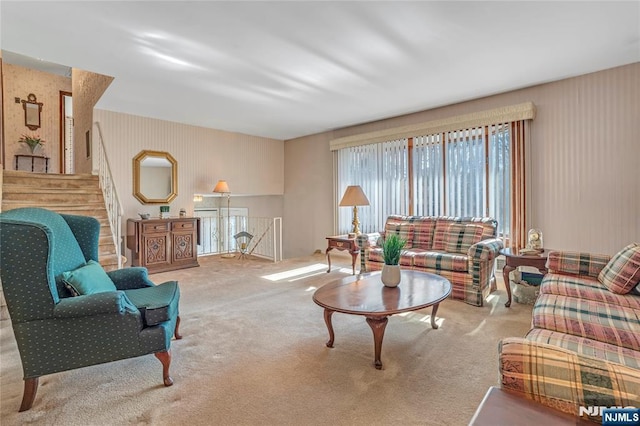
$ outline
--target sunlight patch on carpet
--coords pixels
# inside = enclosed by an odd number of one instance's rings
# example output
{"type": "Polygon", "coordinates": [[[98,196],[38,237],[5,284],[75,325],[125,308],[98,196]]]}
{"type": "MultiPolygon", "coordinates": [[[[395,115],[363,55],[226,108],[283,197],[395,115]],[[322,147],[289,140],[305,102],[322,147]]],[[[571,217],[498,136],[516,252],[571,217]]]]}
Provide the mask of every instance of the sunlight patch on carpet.
{"type": "Polygon", "coordinates": [[[491,303],[495,300],[493,299],[497,300],[501,297],[500,296],[495,294],[489,294],[485,299],[486,302],[491,303]]]}
{"type": "MultiPolygon", "coordinates": [[[[397,315],[408,319],[411,321],[427,323],[430,323],[431,319],[431,315],[427,315],[416,312],[405,312],[397,315]]],[[[441,327],[445,319],[441,317],[436,317],[435,323],[439,326],[437,327],[441,327]]]]}
{"type": "Polygon", "coordinates": [[[307,266],[293,269],[273,274],[267,275],[262,276],[262,278],[272,281],[277,281],[290,280],[304,278],[311,275],[317,275],[320,270],[326,270],[329,266],[325,264],[317,263],[312,265],[307,266]]]}
{"type": "MultiPolygon", "coordinates": [[[[344,268],[339,268],[337,271],[338,272],[351,275],[353,274],[353,270],[350,268],[346,268],[342,267],[344,268]]],[[[336,270],[333,270],[332,268],[332,272],[336,272],[336,270]]]]}
{"type": "Polygon", "coordinates": [[[484,331],[482,330],[486,325],[486,320],[482,320],[474,329],[464,335],[469,336],[479,335],[480,333],[484,333],[484,331]]]}

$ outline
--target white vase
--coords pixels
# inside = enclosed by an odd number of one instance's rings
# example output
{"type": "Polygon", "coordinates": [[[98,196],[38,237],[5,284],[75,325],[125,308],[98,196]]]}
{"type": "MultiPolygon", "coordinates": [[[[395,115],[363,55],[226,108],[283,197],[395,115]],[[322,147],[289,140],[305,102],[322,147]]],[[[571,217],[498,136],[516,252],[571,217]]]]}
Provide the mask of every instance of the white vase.
{"type": "Polygon", "coordinates": [[[399,265],[390,265],[384,264],[382,270],[381,275],[381,279],[384,285],[388,287],[396,287],[400,283],[401,277],[401,271],[399,265]]]}

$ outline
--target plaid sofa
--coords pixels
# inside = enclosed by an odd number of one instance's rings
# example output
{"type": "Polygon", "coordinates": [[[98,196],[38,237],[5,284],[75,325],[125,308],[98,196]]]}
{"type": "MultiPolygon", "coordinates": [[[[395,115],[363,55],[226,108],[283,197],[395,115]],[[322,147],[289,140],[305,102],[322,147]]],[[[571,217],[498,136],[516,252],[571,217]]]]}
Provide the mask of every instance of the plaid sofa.
{"type": "Polygon", "coordinates": [[[506,338],[499,343],[499,364],[502,388],[522,393],[526,397],[546,405],[577,416],[583,415],[594,421],[601,421],[601,415],[589,416],[583,412],[589,407],[640,407],[640,294],[638,280],[640,276],[640,246],[635,245],[635,261],[627,264],[626,289],[618,289],[606,284],[607,275],[620,273],[609,267],[613,260],[608,256],[574,252],[550,252],[547,263],[548,273],[541,283],[540,292],[533,309],[532,328],[524,338],[506,338]]]}
{"type": "Polygon", "coordinates": [[[434,273],[447,278],[452,284],[452,298],[459,299],[476,306],[482,306],[485,298],[490,292],[496,289],[494,271],[495,260],[503,246],[501,241],[496,238],[497,222],[491,218],[470,218],[391,215],[387,218],[383,232],[362,234],[357,238],[361,256],[361,268],[363,272],[381,270],[384,263],[381,244],[385,235],[394,232],[407,241],[400,260],[400,269],[411,269],[434,273]]]}

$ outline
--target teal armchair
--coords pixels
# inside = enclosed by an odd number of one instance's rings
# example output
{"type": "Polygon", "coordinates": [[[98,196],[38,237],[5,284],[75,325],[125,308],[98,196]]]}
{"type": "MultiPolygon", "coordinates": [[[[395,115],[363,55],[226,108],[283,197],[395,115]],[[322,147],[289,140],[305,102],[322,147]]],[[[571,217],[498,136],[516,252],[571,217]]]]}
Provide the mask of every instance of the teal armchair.
{"type": "MultiPolygon", "coordinates": [[[[171,360],[170,344],[173,336],[180,340],[178,307],[179,301],[179,287],[175,280],[156,285],[148,279],[147,269],[137,267],[118,270],[105,273],[98,265],[98,270],[115,289],[76,295],[66,279],[65,272],[80,270],[98,259],[99,221],[90,217],[59,214],[48,210],[36,208],[23,208],[0,213],[0,275],[6,301],[22,363],[24,376],[24,392],[20,411],[31,409],[36,396],[39,376],[153,353],[163,365],[163,380],[166,387],[173,384],[169,371],[171,360]]],[[[90,288],[94,279],[91,275],[87,283],[90,288]]]]}

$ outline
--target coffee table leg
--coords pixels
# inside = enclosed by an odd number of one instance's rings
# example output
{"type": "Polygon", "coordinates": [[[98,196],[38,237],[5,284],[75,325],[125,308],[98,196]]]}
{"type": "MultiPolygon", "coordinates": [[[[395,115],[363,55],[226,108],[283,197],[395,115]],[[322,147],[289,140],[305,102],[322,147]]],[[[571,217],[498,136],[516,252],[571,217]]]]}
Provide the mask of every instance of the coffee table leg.
{"type": "Polygon", "coordinates": [[[353,252],[352,254],[351,252],[352,260],[352,275],[355,275],[355,266],[357,257],[359,253],[360,252],[353,252]]]}
{"type": "Polygon", "coordinates": [[[388,321],[387,317],[378,318],[374,317],[367,317],[366,320],[373,332],[374,338],[375,360],[375,369],[382,369],[381,354],[381,348],[385,329],[388,321]]]}
{"type": "Polygon", "coordinates": [[[432,308],[431,321],[431,325],[433,329],[438,329],[439,327],[437,323],[436,322],[436,314],[439,307],[439,303],[435,304],[434,304],[432,308]]]}
{"type": "Polygon", "coordinates": [[[510,285],[509,276],[510,272],[516,269],[508,265],[505,265],[503,269],[503,278],[505,286],[507,293],[508,300],[505,304],[505,307],[510,307],[512,298],[510,285]]]}
{"type": "Polygon", "coordinates": [[[325,323],[328,329],[329,335],[329,339],[326,344],[327,347],[333,347],[334,339],[334,331],[332,325],[332,321],[331,319],[334,312],[334,311],[325,308],[324,313],[324,317],[325,323]]]}

